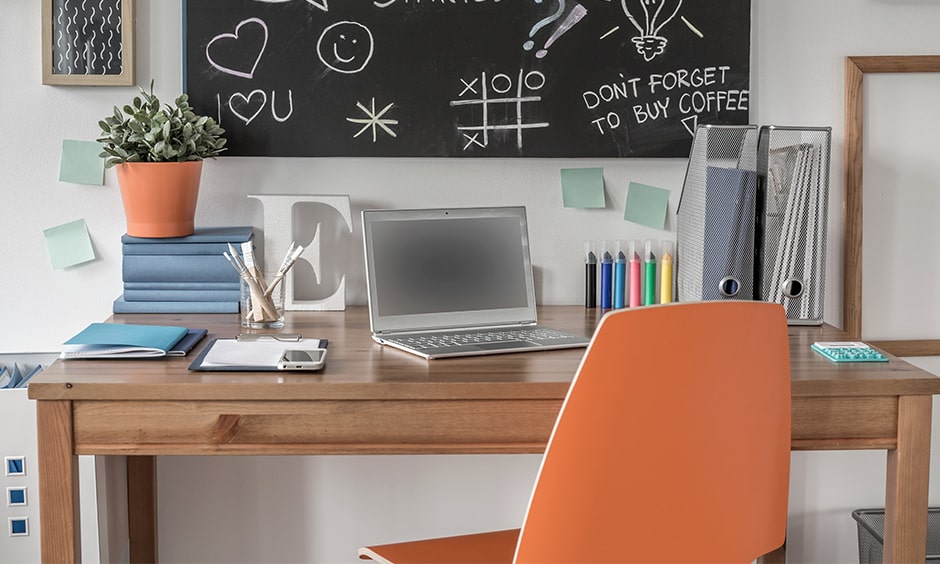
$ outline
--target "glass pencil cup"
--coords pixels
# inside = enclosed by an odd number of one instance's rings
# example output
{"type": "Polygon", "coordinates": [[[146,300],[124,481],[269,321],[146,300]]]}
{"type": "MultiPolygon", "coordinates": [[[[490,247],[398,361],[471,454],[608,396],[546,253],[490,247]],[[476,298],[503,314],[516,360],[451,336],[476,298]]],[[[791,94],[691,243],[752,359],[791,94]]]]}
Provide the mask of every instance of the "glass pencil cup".
{"type": "Polygon", "coordinates": [[[284,327],[284,304],[283,283],[278,283],[270,290],[266,286],[274,280],[274,275],[266,275],[263,280],[267,283],[263,286],[256,283],[252,284],[243,278],[240,285],[240,307],[241,325],[248,328],[259,329],[279,329],[284,327]]]}

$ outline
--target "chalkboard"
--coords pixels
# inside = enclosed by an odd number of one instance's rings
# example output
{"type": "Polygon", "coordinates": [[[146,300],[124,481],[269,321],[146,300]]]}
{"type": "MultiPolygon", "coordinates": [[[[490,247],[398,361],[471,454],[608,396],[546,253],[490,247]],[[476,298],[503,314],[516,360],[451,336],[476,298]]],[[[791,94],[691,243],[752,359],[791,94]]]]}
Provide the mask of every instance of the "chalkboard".
{"type": "Polygon", "coordinates": [[[745,124],[749,119],[750,0],[697,1],[658,0],[184,0],[184,85],[196,110],[216,117],[228,132],[228,155],[309,156],[591,157],[688,157],[696,124],[745,124]]]}

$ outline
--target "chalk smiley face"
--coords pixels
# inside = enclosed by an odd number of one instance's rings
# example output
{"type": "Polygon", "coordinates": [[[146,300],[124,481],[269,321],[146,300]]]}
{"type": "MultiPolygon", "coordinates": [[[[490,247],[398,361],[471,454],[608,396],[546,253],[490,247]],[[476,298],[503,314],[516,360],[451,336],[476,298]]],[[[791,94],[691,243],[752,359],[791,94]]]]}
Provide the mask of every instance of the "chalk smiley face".
{"type": "Polygon", "coordinates": [[[338,72],[350,74],[361,71],[369,62],[373,54],[374,46],[373,37],[370,30],[360,23],[351,21],[340,21],[329,26],[322,32],[317,45],[317,50],[320,60],[328,67],[338,72]]]}

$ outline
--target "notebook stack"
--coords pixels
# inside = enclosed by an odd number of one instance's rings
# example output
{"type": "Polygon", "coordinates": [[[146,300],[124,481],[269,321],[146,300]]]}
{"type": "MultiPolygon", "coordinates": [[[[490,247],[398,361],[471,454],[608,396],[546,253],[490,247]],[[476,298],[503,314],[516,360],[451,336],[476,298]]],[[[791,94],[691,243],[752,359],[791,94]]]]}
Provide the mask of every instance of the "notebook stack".
{"type": "Polygon", "coordinates": [[[122,264],[123,294],[114,301],[113,313],[238,313],[240,298],[240,279],[237,272],[223,255],[230,244],[240,252],[241,244],[253,240],[253,227],[249,226],[197,228],[191,236],[172,238],[145,238],[122,235],[122,264]]]}

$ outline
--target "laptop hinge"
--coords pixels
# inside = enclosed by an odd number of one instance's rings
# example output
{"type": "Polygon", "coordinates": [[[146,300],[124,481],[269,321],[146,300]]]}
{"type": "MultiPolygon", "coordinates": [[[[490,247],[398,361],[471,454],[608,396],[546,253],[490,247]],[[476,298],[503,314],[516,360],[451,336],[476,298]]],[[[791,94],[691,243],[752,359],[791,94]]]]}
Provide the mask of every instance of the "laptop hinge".
{"type": "Polygon", "coordinates": [[[403,334],[420,333],[448,333],[464,331],[472,332],[475,331],[488,330],[511,329],[537,326],[537,321],[530,321],[528,322],[503,324],[472,326],[474,327],[455,327],[411,329],[374,331],[375,336],[391,336],[403,334]]]}

